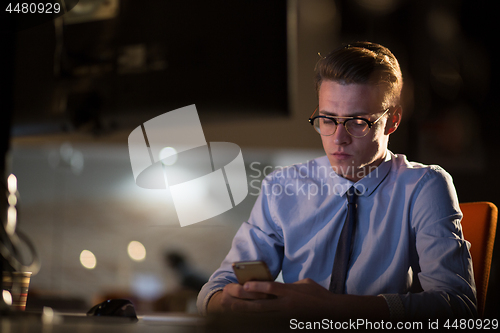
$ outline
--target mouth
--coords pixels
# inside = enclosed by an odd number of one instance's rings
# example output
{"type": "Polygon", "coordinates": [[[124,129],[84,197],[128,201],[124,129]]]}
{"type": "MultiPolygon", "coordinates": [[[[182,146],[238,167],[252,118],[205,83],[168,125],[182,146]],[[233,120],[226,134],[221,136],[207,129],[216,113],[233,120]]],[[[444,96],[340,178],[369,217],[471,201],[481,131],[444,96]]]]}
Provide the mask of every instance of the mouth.
{"type": "Polygon", "coordinates": [[[336,152],[332,154],[336,159],[340,160],[344,160],[348,159],[352,157],[351,155],[344,152],[336,152]]]}

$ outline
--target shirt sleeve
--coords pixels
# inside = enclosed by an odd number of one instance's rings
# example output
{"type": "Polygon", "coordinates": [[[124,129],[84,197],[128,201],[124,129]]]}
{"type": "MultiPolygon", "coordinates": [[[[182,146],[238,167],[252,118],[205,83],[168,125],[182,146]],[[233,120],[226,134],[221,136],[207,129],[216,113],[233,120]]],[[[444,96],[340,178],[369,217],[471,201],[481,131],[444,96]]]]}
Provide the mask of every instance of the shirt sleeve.
{"type": "Polygon", "coordinates": [[[418,282],[421,287],[422,292],[412,292],[399,296],[404,307],[405,318],[409,319],[440,318],[472,318],[477,317],[475,284],[473,274],[472,261],[469,251],[470,243],[464,240],[460,223],[462,216],[451,176],[439,167],[432,167],[421,179],[413,194],[413,203],[410,213],[410,220],[415,239],[415,250],[418,257],[418,265],[412,267],[418,278],[418,282]]]}
{"type": "Polygon", "coordinates": [[[198,311],[202,314],[206,314],[206,308],[210,299],[217,291],[222,290],[228,283],[237,283],[237,280],[232,269],[232,263],[237,261],[260,260],[266,262],[273,277],[276,278],[280,271],[283,258],[283,244],[282,229],[273,221],[271,208],[273,196],[271,195],[271,189],[273,185],[271,181],[272,177],[269,176],[263,180],[261,191],[253,208],[248,222],[244,222],[237,232],[232,242],[231,249],[219,268],[213,273],[209,280],[203,287],[199,293],[197,303],[198,311]]]}

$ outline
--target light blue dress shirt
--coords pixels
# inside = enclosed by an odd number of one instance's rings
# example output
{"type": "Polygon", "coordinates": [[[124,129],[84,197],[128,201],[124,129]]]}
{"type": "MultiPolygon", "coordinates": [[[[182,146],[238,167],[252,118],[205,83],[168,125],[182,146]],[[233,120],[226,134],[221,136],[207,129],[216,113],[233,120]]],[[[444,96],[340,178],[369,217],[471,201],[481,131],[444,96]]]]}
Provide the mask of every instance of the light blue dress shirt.
{"type": "Polygon", "coordinates": [[[345,193],[353,184],[358,190],[357,226],[345,289],[346,294],[365,295],[382,295],[388,303],[392,319],[406,319],[444,317],[477,317],[476,296],[471,257],[469,251],[470,243],[464,240],[460,222],[462,216],[451,176],[441,168],[407,161],[406,157],[388,152],[384,161],[366,176],[355,183],[337,175],[325,156],[273,172],[263,180],[261,191],[248,221],[242,224],[234,238],[231,249],[219,268],[202,289],[198,297],[198,308],[204,314],[210,297],[227,284],[237,282],[231,266],[234,261],[264,260],[275,277],[282,271],[283,281],[289,284],[308,277],[328,289],[338,240],[346,217],[347,203],[345,193]]]}

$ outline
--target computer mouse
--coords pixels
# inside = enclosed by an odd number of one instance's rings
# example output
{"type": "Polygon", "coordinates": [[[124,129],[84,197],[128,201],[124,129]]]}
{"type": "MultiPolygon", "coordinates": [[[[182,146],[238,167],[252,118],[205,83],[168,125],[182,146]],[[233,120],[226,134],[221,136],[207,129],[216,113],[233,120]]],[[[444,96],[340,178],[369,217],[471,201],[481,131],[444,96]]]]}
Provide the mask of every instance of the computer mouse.
{"type": "Polygon", "coordinates": [[[135,308],[131,301],[124,299],[109,299],[92,307],[87,313],[87,316],[101,316],[122,317],[129,318],[136,321],[137,319],[135,308]]]}

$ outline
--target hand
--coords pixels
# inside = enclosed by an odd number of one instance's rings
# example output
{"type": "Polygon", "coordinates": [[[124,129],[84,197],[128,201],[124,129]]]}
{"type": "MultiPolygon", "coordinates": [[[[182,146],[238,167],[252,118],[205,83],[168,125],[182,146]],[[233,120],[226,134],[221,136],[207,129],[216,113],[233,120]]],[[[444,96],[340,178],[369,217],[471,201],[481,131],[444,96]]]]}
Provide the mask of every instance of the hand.
{"type": "Polygon", "coordinates": [[[385,300],[380,297],[372,296],[341,295],[332,293],[312,280],[307,278],[291,284],[284,284],[276,282],[249,281],[243,286],[236,284],[227,285],[223,291],[215,294],[210,301],[208,309],[209,313],[214,312],[228,312],[274,314],[285,316],[301,316],[333,318],[388,318],[389,314],[385,300]],[[268,295],[272,295],[275,297],[270,299],[268,295]]]}
{"type": "Polygon", "coordinates": [[[272,312],[280,315],[293,316],[319,316],[323,314],[332,317],[335,312],[335,308],[339,306],[339,298],[346,295],[335,295],[309,278],[307,278],[291,284],[285,284],[274,282],[263,282],[253,281],[245,283],[243,289],[248,292],[274,295],[276,297],[271,300],[262,300],[251,302],[242,303],[238,306],[244,306],[246,311],[263,312],[272,312]]]}
{"type": "Polygon", "coordinates": [[[223,290],[215,293],[210,299],[207,309],[208,313],[240,312],[245,312],[243,304],[248,302],[252,300],[265,299],[271,296],[267,294],[258,292],[251,292],[245,291],[242,285],[234,283],[232,283],[225,286],[223,290]]]}
{"type": "Polygon", "coordinates": [[[251,281],[242,286],[238,284],[227,284],[223,291],[216,293],[211,299],[208,306],[208,313],[219,312],[256,313],[295,314],[317,314],[319,310],[330,309],[335,300],[335,296],[342,296],[333,294],[329,291],[310,279],[304,279],[292,284],[286,284],[275,282],[271,282],[251,281]]]}

